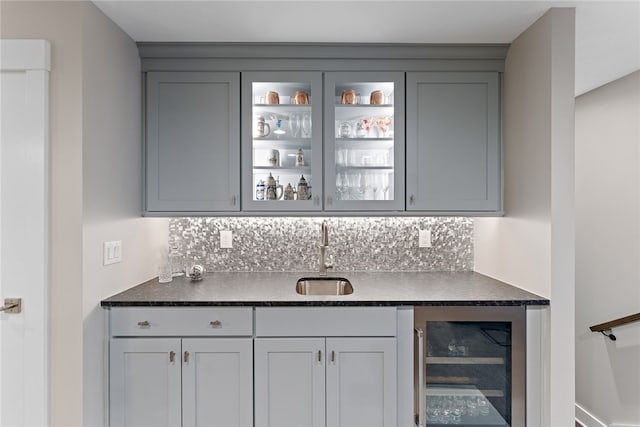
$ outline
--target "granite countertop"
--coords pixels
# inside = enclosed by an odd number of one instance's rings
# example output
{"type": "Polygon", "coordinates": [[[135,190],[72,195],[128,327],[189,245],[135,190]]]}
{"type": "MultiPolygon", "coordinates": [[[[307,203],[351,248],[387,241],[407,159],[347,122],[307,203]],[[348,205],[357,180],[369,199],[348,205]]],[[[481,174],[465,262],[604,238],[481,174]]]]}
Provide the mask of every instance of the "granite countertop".
{"type": "Polygon", "coordinates": [[[155,278],[102,301],[102,307],[131,306],[319,306],[398,306],[402,305],[427,306],[464,305],[468,306],[499,305],[549,305],[549,300],[481,274],[473,272],[330,272],[328,277],[345,277],[352,283],[354,290],[353,294],[341,296],[303,296],[295,293],[295,284],[300,277],[318,276],[317,272],[253,272],[249,273],[208,273],[202,281],[193,282],[183,277],[174,278],[171,283],[161,283],[155,278]]]}

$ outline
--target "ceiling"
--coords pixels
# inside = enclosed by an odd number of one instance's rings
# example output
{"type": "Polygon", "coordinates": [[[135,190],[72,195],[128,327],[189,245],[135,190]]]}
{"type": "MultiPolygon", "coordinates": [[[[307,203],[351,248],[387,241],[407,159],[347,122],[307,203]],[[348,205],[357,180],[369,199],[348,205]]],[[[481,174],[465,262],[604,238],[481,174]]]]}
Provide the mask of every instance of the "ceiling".
{"type": "Polygon", "coordinates": [[[92,0],[98,7],[136,41],[274,42],[357,42],[412,43],[510,43],[522,32],[551,7],[576,7],[576,72],[575,93],[579,95],[623,76],[640,68],[640,0],[614,1],[497,1],[361,0],[349,1],[327,0],[288,0],[282,1],[260,0],[202,0],[198,1],[156,0],[92,0]]]}

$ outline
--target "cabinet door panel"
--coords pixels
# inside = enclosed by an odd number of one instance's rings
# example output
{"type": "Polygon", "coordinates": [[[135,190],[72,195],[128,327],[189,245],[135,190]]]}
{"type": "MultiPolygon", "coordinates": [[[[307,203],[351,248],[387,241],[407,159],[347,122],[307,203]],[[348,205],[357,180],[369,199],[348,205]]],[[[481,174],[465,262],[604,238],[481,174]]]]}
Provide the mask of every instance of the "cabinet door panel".
{"type": "Polygon", "coordinates": [[[501,211],[500,129],[499,106],[499,78],[497,73],[449,73],[427,72],[425,73],[407,73],[407,210],[442,211],[501,211]]]}
{"type": "Polygon", "coordinates": [[[395,338],[327,338],[327,427],[370,427],[374,426],[385,427],[395,426],[397,421],[396,342],[395,338]]]}
{"type": "Polygon", "coordinates": [[[255,427],[325,427],[325,373],[324,338],[293,338],[291,339],[256,339],[254,343],[255,359],[255,408],[256,414],[255,427]]]}
{"type": "Polygon", "coordinates": [[[238,427],[249,427],[253,425],[253,353],[252,338],[234,338],[228,339],[216,338],[214,339],[184,339],[182,344],[183,382],[183,426],[238,427]]]}
{"type": "Polygon", "coordinates": [[[180,339],[112,339],[110,345],[110,425],[140,427],[181,426],[181,388],[180,339]],[[173,362],[169,352],[174,352],[173,362]]]}
{"type": "Polygon", "coordinates": [[[147,76],[146,147],[146,210],[152,211],[239,211],[239,162],[240,142],[239,125],[239,73],[193,72],[150,72],[147,76]]]}
{"type": "Polygon", "coordinates": [[[325,144],[325,211],[403,211],[405,206],[404,193],[405,136],[404,131],[405,115],[404,72],[325,72],[325,128],[324,132],[325,144]]]}
{"type": "Polygon", "coordinates": [[[243,122],[242,163],[243,177],[242,210],[247,211],[283,212],[292,211],[322,211],[321,197],[323,192],[322,177],[322,72],[242,72],[242,118],[243,122]],[[277,102],[264,99],[267,93],[278,98],[277,102]],[[270,177],[280,183],[271,185],[273,191],[269,191],[270,177]],[[296,93],[303,98],[297,104],[296,93]],[[300,182],[306,182],[307,188],[300,182]],[[262,184],[267,185],[261,191],[262,184]]]}

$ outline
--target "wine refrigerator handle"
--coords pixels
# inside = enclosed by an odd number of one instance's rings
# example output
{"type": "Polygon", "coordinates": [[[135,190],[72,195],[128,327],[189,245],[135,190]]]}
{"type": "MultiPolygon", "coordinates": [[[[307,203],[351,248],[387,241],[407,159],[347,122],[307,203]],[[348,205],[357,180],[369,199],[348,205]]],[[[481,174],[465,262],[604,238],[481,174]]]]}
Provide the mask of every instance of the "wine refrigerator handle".
{"type": "Polygon", "coordinates": [[[418,367],[418,373],[417,390],[415,391],[418,395],[418,407],[416,408],[417,418],[417,427],[425,427],[426,396],[425,395],[426,391],[424,382],[425,380],[424,372],[425,368],[424,341],[424,331],[420,328],[414,329],[418,339],[417,351],[418,367]]]}

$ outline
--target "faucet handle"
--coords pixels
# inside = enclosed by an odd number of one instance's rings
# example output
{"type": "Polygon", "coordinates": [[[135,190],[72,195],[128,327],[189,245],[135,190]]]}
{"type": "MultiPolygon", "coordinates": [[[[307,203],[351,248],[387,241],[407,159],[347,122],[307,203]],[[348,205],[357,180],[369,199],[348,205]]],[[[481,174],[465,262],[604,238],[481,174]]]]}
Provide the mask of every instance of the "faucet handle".
{"type": "Polygon", "coordinates": [[[327,263],[325,263],[325,268],[330,269],[334,268],[334,259],[333,255],[329,255],[329,262],[327,263]]]}

